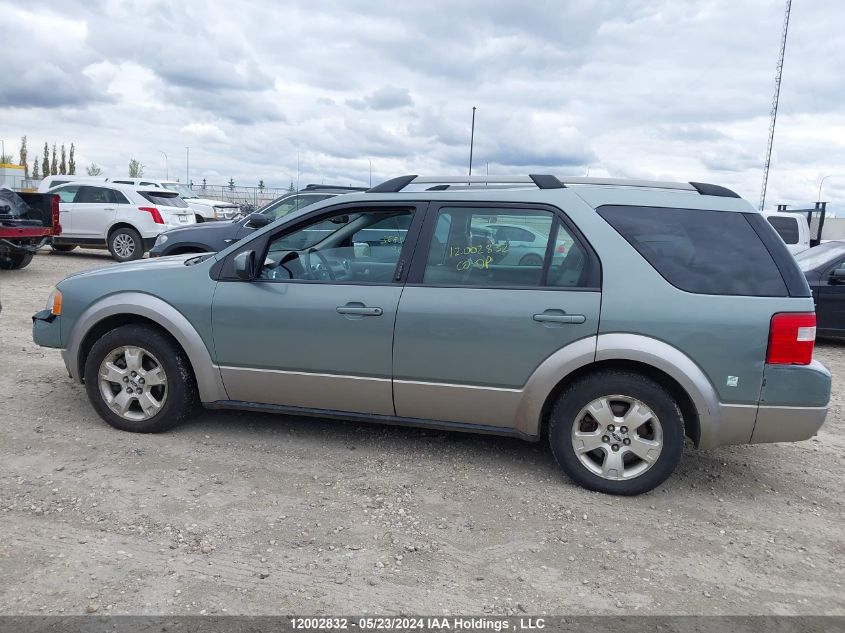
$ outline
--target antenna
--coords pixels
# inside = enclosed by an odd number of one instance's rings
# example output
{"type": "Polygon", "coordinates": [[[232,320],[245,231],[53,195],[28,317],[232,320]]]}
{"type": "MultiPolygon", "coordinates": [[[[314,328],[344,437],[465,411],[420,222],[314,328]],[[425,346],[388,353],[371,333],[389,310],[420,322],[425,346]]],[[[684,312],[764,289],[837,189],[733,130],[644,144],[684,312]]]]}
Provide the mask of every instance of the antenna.
{"type": "Polygon", "coordinates": [[[791,7],[792,0],[787,0],[780,47],[776,71],[775,88],[772,104],[768,141],[759,208],[762,212],[765,203],[767,184],[770,166],[779,99],[786,44],[791,7]]]}

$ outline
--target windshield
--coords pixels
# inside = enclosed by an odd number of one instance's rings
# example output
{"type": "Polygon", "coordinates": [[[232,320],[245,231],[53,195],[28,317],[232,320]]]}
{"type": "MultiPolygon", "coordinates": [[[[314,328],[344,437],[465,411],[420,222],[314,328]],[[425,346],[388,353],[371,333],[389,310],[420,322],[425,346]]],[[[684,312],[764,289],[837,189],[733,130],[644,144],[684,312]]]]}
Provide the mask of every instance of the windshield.
{"type": "Polygon", "coordinates": [[[795,258],[802,272],[810,271],[841,256],[845,256],[845,242],[830,242],[812,248],[796,255],[795,258]]]}
{"type": "Polygon", "coordinates": [[[293,195],[282,198],[270,204],[260,211],[264,215],[270,218],[271,220],[275,220],[285,216],[292,212],[333,196],[333,194],[326,194],[324,195],[293,195]]]}
{"type": "Polygon", "coordinates": [[[188,204],[177,194],[167,191],[168,192],[156,191],[139,191],[138,193],[146,199],[156,205],[183,208],[187,208],[188,204]]]}
{"type": "Polygon", "coordinates": [[[198,198],[197,194],[187,185],[181,183],[175,182],[161,182],[162,186],[166,189],[178,192],[182,198],[198,198]]]}

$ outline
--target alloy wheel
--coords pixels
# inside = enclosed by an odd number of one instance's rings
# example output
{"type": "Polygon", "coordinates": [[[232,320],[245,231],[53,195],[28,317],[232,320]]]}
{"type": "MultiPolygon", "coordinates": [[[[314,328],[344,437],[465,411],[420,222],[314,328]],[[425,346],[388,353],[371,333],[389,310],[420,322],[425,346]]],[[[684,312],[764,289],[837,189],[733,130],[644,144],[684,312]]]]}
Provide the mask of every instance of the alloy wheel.
{"type": "Polygon", "coordinates": [[[657,462],[663,447],[663,430],[658,418],[646,404],[632,397],[621,395],[608,395],[593,400],[579,412],[573,424],[571,437],[573,449],[580,462],[594,474],[609,480],[627,480],[640,476],[657,462]]]}
{"type": "Polygon", "coordinates": [[[107,406],[116,414],[126,419],[136,421],[146,420],[156,415],[162,409],[167,397],[167,377],[163,367],[156,357],[143,348],[132,346],[123,346],[113,350],[103,359],[98,372],[100,393],[107,406]]]}

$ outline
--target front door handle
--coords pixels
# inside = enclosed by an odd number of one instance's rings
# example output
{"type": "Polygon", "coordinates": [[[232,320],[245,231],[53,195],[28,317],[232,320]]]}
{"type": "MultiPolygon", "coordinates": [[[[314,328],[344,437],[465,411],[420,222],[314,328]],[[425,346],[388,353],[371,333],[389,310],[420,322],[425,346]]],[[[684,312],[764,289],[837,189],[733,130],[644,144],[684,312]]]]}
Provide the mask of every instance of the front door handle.
{"type": "Polygon", "coordinates": [[[103,208],[103,211],[113,211],[116,209],[112,208],[103,208]]]}
{"type": "Polygon", "coordinates": [[[586,320],[586,316],[581,314],[567,314],[565,311],[557,309],[547,309],[542,313],[533,315],[533,320],[542,323],[567,324],[583,324],[586,320]]]}
{"type": "Polygon", "coordinates": [[[367,307],[360,303],[350,303],[343,306],[337,306],[336,311],[340,314],[354,316],[383,316],[383,309],[379,307],[367,307]]]}

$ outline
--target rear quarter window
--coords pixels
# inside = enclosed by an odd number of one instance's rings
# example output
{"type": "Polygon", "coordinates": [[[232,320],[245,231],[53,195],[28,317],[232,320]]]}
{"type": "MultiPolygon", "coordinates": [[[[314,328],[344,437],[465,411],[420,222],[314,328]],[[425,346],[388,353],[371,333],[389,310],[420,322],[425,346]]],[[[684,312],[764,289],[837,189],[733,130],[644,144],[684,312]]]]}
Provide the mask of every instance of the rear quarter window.
{"type": "Polygon", "coordinates": [[[684,291],[703,294],[753,296],[788,296],[787,287],[775,261],[744,213],[721,211],[650,207],[616,206],[598,207],[597,212],[627,241],[671,284],[684,291]]]}
{"type": "Polygon", "coordinates": [[[799,235],[798,222],[796,218],[789,218],[768,216],[767,219],[786,244],[797,244],[799,241],[799,235]]]}

